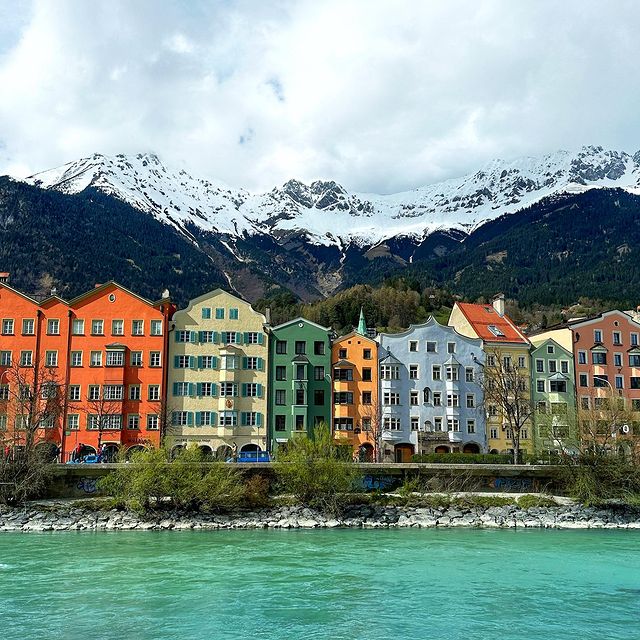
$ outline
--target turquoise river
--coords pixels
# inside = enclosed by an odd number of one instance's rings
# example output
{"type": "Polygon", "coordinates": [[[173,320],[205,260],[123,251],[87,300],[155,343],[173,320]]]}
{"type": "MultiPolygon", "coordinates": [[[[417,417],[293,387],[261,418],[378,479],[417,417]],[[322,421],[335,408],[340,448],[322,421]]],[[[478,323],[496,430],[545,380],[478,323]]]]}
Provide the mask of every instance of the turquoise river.
{"type": "Polygon", "coordinates": [[[0,534],[0,639],[213,639],[217,638],[366,639],[432,638],[445,639],[640,639],[640,531],[589,531],[413,529],[407,530],[348,530],[133,532],[0,534]]]}

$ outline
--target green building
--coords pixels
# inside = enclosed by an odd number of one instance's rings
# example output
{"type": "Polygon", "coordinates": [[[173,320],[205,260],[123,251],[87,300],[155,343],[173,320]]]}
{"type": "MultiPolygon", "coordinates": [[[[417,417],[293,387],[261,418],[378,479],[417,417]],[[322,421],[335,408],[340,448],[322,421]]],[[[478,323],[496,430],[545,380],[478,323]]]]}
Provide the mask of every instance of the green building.
{"type": "Polygon", "coordinates": [[[268,418],[269,426],[269,448],[274,452],[280,444],[285,444],[292,435],[305,433],[311,435],[315,425],[323,422],[330,426],[331,420],[331,330],[303,318],[298,318],[270,329],[269,352],[268,418]]]}
{"type": "Polygon", "coordinates": [[[549,338],[536,341],[536,337],[532,337],[531,365],[532,379],[531,387],[534,410],[534,449],[539,452],[571,453],[575,451],[577,440],[577,423],[575,377],[573,355],[554,340],[549,338]]]}

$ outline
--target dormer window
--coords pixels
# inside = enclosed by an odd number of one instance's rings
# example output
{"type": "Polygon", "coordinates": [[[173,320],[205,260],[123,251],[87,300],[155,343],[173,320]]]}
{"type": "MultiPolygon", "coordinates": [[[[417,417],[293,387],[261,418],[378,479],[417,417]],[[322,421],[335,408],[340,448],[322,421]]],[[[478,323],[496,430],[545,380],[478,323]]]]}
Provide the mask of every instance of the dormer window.
{"type": "Polygon", "coordinates": [[[493,325],[489,325],[488,327],[490,331],[494,336],[499,337],[504,337],[505,335],[497,326],[493,325]]]}

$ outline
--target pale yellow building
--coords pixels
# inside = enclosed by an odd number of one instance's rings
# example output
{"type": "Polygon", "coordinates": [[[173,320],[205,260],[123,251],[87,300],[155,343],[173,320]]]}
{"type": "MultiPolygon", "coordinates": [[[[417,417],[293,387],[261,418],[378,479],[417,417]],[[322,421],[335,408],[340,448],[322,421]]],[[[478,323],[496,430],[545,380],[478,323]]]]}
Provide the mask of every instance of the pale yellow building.
{"type": "Polygon", "coordinates": [[[265,316],[253,310],[250,304],[223,290],[217,289],[191,301],[186,309],[174,313],[169,345],[167,409],[171,425],[167,434],[170,446],[179,447],[196,444],[206,453],[224,459],[235,453],[266,451],[268,350],[265,316]]]}

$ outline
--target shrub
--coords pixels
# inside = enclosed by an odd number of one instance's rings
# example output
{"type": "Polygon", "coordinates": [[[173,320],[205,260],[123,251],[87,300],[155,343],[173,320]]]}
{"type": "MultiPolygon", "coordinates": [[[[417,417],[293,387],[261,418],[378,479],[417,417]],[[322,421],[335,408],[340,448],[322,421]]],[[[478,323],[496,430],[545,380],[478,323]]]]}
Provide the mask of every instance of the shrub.
{"type": "Polygon", "coordinates": [[[270,491],[270,482],[269,478],[260,474],[250,476],[244,481],[244,495],[243,497],[244,503],[251,507],[263,507],[268,506],[271,502],[269,493],[270,491]]]}
{"type": "Polygon", "coordinates": [[[331,514],[338,514],[348,502],[348,495],[356,490],[356,482],[360,474],[352,463],[341,459],[339,449],[335,446],[328,425],[321,424],[316,427],[311,438],[305,435],[297,436],[290,439],[285,450],[278,453],[276,460],[275,471],[283,492],[293,495],[299,503],[316,508],[331,514]]]}
{"type": "Polygon", "coordinates": [[[429,454],[417,454],[412,456],[412,461],[419,463],[454,464],[508,464],[512,462],[512,456],[508,454],[476,454],[454,453],[446,453],[442,454],[434,453],[429,454]]]}
{"type": "Polygon", "coordinates": [[[517,503],[520,508],[524,510],[527,510],[531,508],[546,507],[552,507],[557,506],[557,502],[552,497],[544,496],[528,494],[521,496],[517,499],[517,503]]]}

